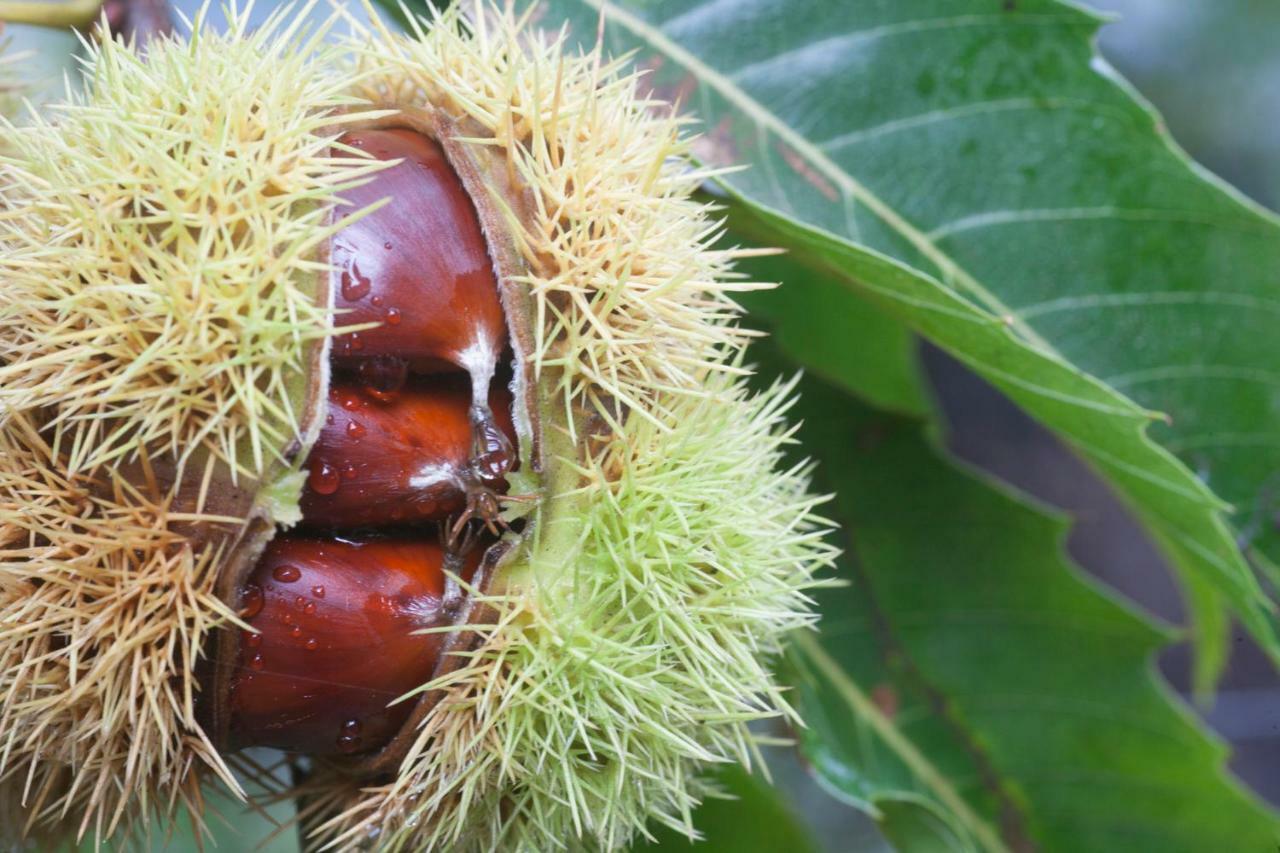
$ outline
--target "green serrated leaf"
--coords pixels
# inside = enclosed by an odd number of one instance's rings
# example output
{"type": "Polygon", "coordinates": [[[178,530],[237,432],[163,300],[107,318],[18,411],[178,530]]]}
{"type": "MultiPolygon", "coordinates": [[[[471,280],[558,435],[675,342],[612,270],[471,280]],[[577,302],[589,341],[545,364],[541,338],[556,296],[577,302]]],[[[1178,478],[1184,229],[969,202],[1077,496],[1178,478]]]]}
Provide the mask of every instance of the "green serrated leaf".
{"type": "Polygon", "coordinates": [[[998,319],[986,314],[933,280],[899,263],[758,208],[742,205],[731,210],[731,220],[738,229],[780,239],[797,248],[793,256],[821,268],[912,326],[993,383],[1027,411],[1059,432],[1125,495],[1184,574],[1198,630],[1202,685],[1210,679],[1222,659],[1221,608],[1224,597],[1273,657],[1280,655],[1274,611],[1234,545],[1231,533],[1219,515],[1222,504],[1170,454],[1146,436],[1151,415],[1114,390],[1055,355],[1029,345],[998,319]]]}
{"type": "MultiPolygon", "coordinates": [[[[1190,582],[1202,632],[1220,627],[1219,598],[1230,602],[1270,654],[1280,660],[1273,602],[1266,600],[1205,482],[1235,505],[1244,535],[1274,555],[1280,539],[1271,518],[1280,476],[1279,337],[1271,331],[1280,313],[1280,233],[1275,220],[1190,164],[1163,133],[1159,120],[1091,49],[1099,19],[1079,8],[1051,0],[906,0],[890,3],[801,0],[787,3],[547,0],[547,25],[568,21],[581,39],[592,42],[603,17],[605,46],[616,55],[634,49],[656,92],[679,99],[706,127],[695,151],[709,165],[749,164],[721,180],[753,208],[763,242],[817,254],[833,276],[860,244],[925,272],[934,292],[893,292],[898,276],[851,282],[974,367],[1070,442],[1119,487],[1190,582]],[[1146,412],[1167,412],[1151,433],[1185,462],[1180,465],[1144,436],[1146,412]]],[[[1215,638],[1205,638],[1210,652],[1200,670],[1202,683],[1213,674],[1215,638]]]]}
{"type": "Polygon", "coordinates": [[[823,593],[821,632],[798,639],[793,654],[804,745],[828,786],[881,814],[886,833],[904,850],[1186,851],[1274,849],[1278,826],[1275,815],[1225,775],[1223,748],[1198,725],[1153,673],[1152,656],[1168,637],[1075,574],[1060,553],[1067,526],[1014,495],[944,462],[917,422],[868,411],[834,387],[810,378],[802,386],[800,445],[817,458],[820,485],[836,494],[833,513],[850,533],[849,552],[840,569],[850,586],[823,593]],[[933,808],[906,812],[913,800],[933,808]]]}

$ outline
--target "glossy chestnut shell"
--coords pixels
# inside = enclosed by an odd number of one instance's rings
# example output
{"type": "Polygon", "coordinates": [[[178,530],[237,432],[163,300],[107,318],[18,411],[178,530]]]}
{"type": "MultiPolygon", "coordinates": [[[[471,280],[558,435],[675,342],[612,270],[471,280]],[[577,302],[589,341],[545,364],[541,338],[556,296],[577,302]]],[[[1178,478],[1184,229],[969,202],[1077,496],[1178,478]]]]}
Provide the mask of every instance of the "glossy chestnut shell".
{"type": "Polygon", "coordinates": [[[351,131],[340,139],[334,156],[350,156],[353,151],[394,163],[363,185],[346,191],[335,218],[381,203],[337,232],[328,245],[336,325],[375,324],[333,338],[327,409],[305,467],[301,528],[275,537],[227,596],[250,630],[239,629],[220,640],[212,678],[222,691],[216,706],[214,730],[229,748],[266,746],[318,756],[379,756],[410,721],[465,608],[462,591],[499,533],[498,504],[517,463],[511,401],[499,362],[509,356],[506,321],[490,253],[471,197],[438,142],[416,129],[382,128],[351,131]]]}
{"type": "MultiPolygon", "coordinates": [[[[449,626],[454,616],[445,600],[445,553],[440,543],[426,539],[384,538],[353,540],[324,537],[279,536],[271,543],[241,593],[241,616],[253,630],[242,634],[240,652],[231,690],[231,746],[257,745],[316,754],[351,754],[378,747],[397,733],[413,708],[413,701],[395,701],[430,680],[445,634],[420,632],[449,626]]],[[[459,570],[468,579],[480,557],[475,550],[459,570]]]]}
{"type": "Polygon", "coordinates": [[[506,327],[494,272],[474,205],[437,142],[408,129],[355,131],[346,135],[341,141],[378,159],[401,161],[366,184],[343,194],[354,211],[391,197],[392,201],[344,228],[331,242],[330,259],[339,280],[334,295],[338,322],[344,325],[380,323],[378,329],[337,336],[333,353],[338,364],[380,355],[407,359],[418,372],[453,369],[470,370],[476,359],[496,360],[506,344],[506,327]]]}
{"type": "MultiPolygon", "coordinates": [[[[309,457],[307,484],[300,503],[305,523],[333,528],[375,527],[404,522],[440,521],[465,508],[468,487],[478,485],[470,465],[474,435],[470,417],[470,386],[454,377],[432,377],[413,380],[391,397],[357,382],[336,381],[330,389],[328,413],[319,438],[309,457]]],[[[511,396],[504,388],[493,388],[489,403],[511,447],[516,440],[510,414],[511,396]]]]}

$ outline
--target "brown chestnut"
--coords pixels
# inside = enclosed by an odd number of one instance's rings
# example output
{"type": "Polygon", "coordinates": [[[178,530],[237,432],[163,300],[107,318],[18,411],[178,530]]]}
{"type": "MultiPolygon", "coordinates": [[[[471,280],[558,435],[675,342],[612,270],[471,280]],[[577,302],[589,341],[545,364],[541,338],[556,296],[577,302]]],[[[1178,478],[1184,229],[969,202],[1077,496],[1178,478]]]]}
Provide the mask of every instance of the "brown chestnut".
{"type": "Polygon", "coordinates": [[[418,632],[452,624],[458,602],[448,600],[445,567],[453,566],[466,579],[479,563],[479,553],[451,562],[442,546],[432,539],[381,538],[362,540],[280,537],[271,543],[240,592],[240,616],[254,631],[242,632],[239,657],[229,693],[230,735],[233,747],[266,746],[316,755],[371,752],[386,744],[401,728],[414,707],[414,700],[395,701],[429,681],[436,667],[445,634],[418,632]]]}
{"type": "MultiPolygon", "coordinates": [[[[336,382],[330,390],[329,409],[322,431],[308,461],[308,480],[301,499],[302,516],[307,523],[333,528],[375,526],[425,520],[441,520],[464,509],[471,489],[506,487],[500,476],[513,462],[505,458],[498,477],[491,479],[472,465],[473,431],[469,416],[470,392],[465,383],[440,377],[412,381],[391,399],[358,383],[336,382]]],[[[490,406],[510,448],[515,438],[510,413],[510,394],[501,388],[490,394],[490,406]]]]}

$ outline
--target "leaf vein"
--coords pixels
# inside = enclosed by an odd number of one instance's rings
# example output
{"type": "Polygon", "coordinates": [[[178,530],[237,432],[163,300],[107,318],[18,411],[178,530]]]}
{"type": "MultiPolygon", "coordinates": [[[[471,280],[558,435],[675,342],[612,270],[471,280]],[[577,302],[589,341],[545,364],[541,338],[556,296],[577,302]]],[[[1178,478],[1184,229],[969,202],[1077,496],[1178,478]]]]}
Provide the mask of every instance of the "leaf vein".
{"type": "Polygon", "coordinates": [[[966,215],[936,227],[925,234],[930,241],[939,242],[961,233],[1013,224],[1082,221],[1157,222],[1197,225],[1266,233],[1271,226],[1215,216],[1198,216],[1186,211],[1118,207],[1114,206],[1037,208],[992,210],[966,215]]]}
{"type": "Polygon", "coordinates": [[[1143,384],[1166,381],[1196,379],[1250,382],[1280,388],[1280,373],[1263,369],[1234,365],[1200,364],[1173,364],[1111,375],[1103,380],[1115,387],[1130,387],[1143,384]]]}
{"type": "Polygon", "coordinates": [[[1153,305],[1183,305],[1239,308],[1250,311],[1264,311],[1280,314],[1280,300],[1266,299],[1243,293],[1232,293],[1197,291],[1145,291],[1136,293],[1108,293],[1104,292],[1067,296],[1035,303],[1016,309],[1016,313],[1024,319],[1057,312],[1101,308],[1147,307],[1153,305]]]}
{"type": "Polygon", "coordinates": [[[1105,109],[1099,102],[1081,99],[1033,97],[1020,97],[976,102],[923,112],[886,121],[876,125],[847,132],[816,143],[823,150],[829,153],[890,134],[974,116],[1020,111],[1042,111],[1074,109],[1119,115],[1118,111],[1105,109]]]}

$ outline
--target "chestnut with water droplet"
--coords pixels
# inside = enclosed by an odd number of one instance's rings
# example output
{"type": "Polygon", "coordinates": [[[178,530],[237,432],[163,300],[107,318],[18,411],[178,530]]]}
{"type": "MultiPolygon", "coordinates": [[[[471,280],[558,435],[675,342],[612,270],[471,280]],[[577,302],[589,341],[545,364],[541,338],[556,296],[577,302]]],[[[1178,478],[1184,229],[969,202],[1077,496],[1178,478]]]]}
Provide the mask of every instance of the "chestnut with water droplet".
{"type": "MultiPolygon", "coordinates": [[[[492,264],[474,206],[438,143],[424,135],[407,129],[353,130],[340,141],[380,160],[402,160],[364,185],[342,193],[353,211],[392,197],[395,203],[387,204],[342,229],[331,244],[331,262],[339,281],[335,305],[342,324],[384,323],[379,329],[359,332],[359,357],[388,356],[409,359],[417,370],[463,370],[480,377],[486,387],[508,337],[492,264]],[[387,324],[389,311],[396,320],[387,324]]],[[[334,354],[340,363],[352,357],[350,334],[336,338],[334,354]]]]}
{"type": "Polygon", "coordinates": [[[414,708],[413,701],[393,702],[431,679],[445,635],[419,631],[450,625],[455,614],[446,598],[446,568],[469,578],[479,561],[479,551],[464,560],[450,561],[443,547],[431,538],[379,538],[360,540],[280,536],[270,544],[250,579],[261,602],[244,619],[252,630],[242,636],[239,658],[229,686],[230,732],[232,747],[267,746],[316,755],[349,754],[379,749],[396,733],[414,708]],[[358,736],[344,728],[358,720],[358,736]]]}
{"type": "Polygon", "coordinates": [[[366,184],[346,192],[343,197],[355,207],[366,207],[392,195],[395,200],[345,227],[331,242],[331,262],[339,279],[335,305],[344,324],[380,323],[376,329],[348,333],[335,339],[334,356],[339,366],[376,356],[404,359],[418,372],[462,369],[471,379],[471,421],[481,444],[500,434],[487,401],[490,384],[507,341],[507,330],[493,266],[475,207],[439,143],[411,129],[354,130],[339,140],[381,161],[401,160],[366,184]]]}
{"type": "Polygon", "coordinates": [[[395,401],[408,379],[408,364],[406,360],[392,356],[381,356],[364,359],[359,362],[356,371],[357,379],[364,392],[373,396],[378,400],[385,403],[395,401]]]}
{"type": "Polygon", "coordinates": [[[325,408],[317,408],[318,434],[308,453],[299,503],[303,529],[276,537],[235,591],[237,613],[253,630],[224,633],[213,669],[214,731],[228,747],[268,746],[315,755],[368,757],[389,746],[422,697],[394,701],[431,680],[448,634],[415,632],[452,626],[464,613],[462,588],[448,573],[470,576],[492,544],[507,475],[518,467],[511,394],[495,373],[508,345],[506,320],[489,251],[472,202],[439,143],[416,129],[376,128],[348,132],[339,142],[381,160],[403,160],[342,195],[354,210],[388,199],[388,204],[343,227],[329,240],[330,286],[338,325],[376,325],[333,338],[325,408]]]}
{"type": "Polygon", "coordinates": [[[496,438],[480,432],[488,443],[478,445],[470,418],[470,392],[465,383],[430,376],[416,380],[388,403],[358,383],[336,382],[330,392],[330,410],[335,417],[323,427],[309,460],[310,475],[300,503],[305,522],[328,527],[375,526],[389,522],[439,520],[463,510],[475,490],[501,491],[506,486],[503,478],[514,465],[513,447],[515,436],[510,414],[510,394],[495,387],[489,401],[499,433],[496,438]],[[317,473],[341,469],[341,481],[334,489],[317,473]]]}

